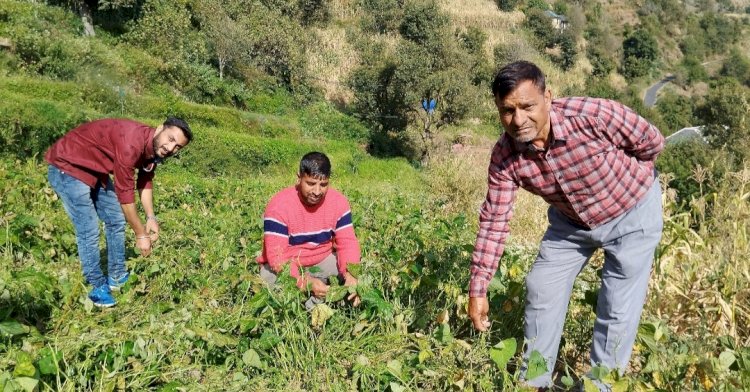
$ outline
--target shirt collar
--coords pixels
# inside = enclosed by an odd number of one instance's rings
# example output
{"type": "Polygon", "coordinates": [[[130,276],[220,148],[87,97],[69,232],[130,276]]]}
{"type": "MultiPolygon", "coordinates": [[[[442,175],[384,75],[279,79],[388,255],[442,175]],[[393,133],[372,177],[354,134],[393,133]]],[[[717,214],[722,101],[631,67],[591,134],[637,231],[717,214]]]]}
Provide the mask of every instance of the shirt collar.
{"type": "Polygon", "coordinates": [[[147,135],[146,144],[144,152],[144,160],[147,162],[153,161],[155,157],[153,146],[153,142],[155,133],[155,128],[149,128],[147,135]]]}

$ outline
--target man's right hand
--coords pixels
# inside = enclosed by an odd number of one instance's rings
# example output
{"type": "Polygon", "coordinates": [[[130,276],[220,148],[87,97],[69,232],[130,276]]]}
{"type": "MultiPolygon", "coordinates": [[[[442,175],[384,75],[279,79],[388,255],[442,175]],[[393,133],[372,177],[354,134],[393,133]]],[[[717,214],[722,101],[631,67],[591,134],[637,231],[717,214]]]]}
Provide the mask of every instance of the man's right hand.
{"type": "Polygon", "coordinates": [[[329,289],[329,285],[325,284],[322,280],[311,276],[307,276],[307,282],[309,287],[314,296],[318,298],[324,299],[329,289]]]}
{"type": "Polygon", "coordinates": [[[136,246],[140,251],[142,256],[149,256],[151,252],[151,242],[150,237],[147,235],[136,239],[136,246]]]}
{"type": "Polygon", "coordinates": [[[490,325],[488,318],[489,304],[486,296],[484,297],[471,297],[469,300],[468,314],[472,321],[475,328],[479,331],[487,331],[490,325]]]}

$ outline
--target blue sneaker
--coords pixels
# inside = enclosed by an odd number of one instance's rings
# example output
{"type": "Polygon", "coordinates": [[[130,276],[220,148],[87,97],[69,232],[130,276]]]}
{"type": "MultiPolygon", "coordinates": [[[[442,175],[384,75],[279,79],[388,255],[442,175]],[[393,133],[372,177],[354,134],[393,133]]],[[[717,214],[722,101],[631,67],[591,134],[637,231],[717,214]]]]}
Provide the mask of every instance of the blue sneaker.
{"type": "Polygon", "coordinates": [[[126,272],[122,277],[115,279],[108,277],[108,279],[107,279],[110,290],[114,290],[119,291],[127,282],[129,278],[129,272],[126,272]]]}
{"type": "Polygon", "coordinates": [[[93,289],[88,295],[89,299],[93,302],[95,306],[102,307],[110,307],[115,306],[116,302],[111,294],[109,287],[107,285],[103,285],[93,289]]]}

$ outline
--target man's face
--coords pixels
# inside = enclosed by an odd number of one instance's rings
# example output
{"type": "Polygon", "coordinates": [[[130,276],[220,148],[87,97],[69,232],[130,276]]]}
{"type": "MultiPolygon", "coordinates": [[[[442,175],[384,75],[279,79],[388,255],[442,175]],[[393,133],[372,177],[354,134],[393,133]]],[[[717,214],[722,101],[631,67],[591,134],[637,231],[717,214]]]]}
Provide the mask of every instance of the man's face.
{"type": "Polygon", "coordinates": [[[549,90],[542,92],[531,80],[526,80],[517,85],[515,89],[503,99],[494,98],[499,112],[501,122],[506,132],[517,141],[525,143],[532,142],[539,147],[543,147],[549,135],[550,123],[549,111],[551,107],[551,94],[549,90]]]}
{"type": "Polygon", "coordinates": [[[163,127],[158,128],[153,139],[153,147],[155,155],[161,158],[167,158],[177,153],[177,152],[188,144],[188,140],[180,128],[171,126],[167,127],[163,127]]]}
{"type": "Polygon", "coordinates": [[[305,174],[298,175],[297,186],[300,198],[303,202],[305,204],[309,206],[314,206],[322,202],[328,190],[329,184],[329,178],[323,177],[316,177],[305,174]]]}

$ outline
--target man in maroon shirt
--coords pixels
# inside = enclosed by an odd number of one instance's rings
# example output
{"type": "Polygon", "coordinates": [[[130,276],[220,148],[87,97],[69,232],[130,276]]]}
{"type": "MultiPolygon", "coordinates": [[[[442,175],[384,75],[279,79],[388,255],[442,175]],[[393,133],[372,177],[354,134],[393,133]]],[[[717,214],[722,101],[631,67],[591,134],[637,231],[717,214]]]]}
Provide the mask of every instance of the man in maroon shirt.
{"type": "Polygon", "coordinates": [[[152,244],[158,239],[159,227],[153,206],[152,182],[157,164],[166,158],[175,154],[192,140],[192,133],[187,123],[179,118],[168,118],[164,123],[155,129],[144,124],[124,119],[103,119],[83,124],[69,132],[51,146],[45,155],[48,165],[48,179],[59,197],[76,230],[77,243],[84,276],[89,284],[94,287],[88,295],[95,305],[103,307],[113,306],[115,302],[110,290],[117,290],[127,282],[129,274],[125,267],[125,221],[129,224],[136,236],[136,246],[144,256],[150,255],[152,244]],[[100,220],[104,222],[108,261],[108,276],[104,275],[100,265],[99,250],[100,220]],[[134,188],[138,189],[146,220],[144,225],[138,215],[135,203],[134,188]],[[134,174],[134,170],[138,170],[137,183],[134,174]],[[114,185],[109,175],[114,173],[114,185]]]}
{"type": "MultiPolygon", "coordinates": [[[[539,253],[526,279],[527,291],[524,332],[526,341],[523,375],[531,354],[536,350],[546,359],[548,372],[525,382],[530,386],[544,388],[550,385],[569,299],[574,281],[595,250],[603,248],[605,257],[598,299],[591,352],[591,365],[623,370],[628,364],[646,294],[654,251],[661,237],[662,225],[661,191],[654,170],[654,161],[664,145],[664,138],[653,125],[622,104],[609,100],[583,97],[552,99],[540,69],[532,63],[520,61],[508,65],[498,72],[492,87],[501,122],[505,131],[494,147],[489,168],[487,197],[480,211],[479,228],[471,265],[469,315],[476,329],[483,331],[489,329],[487,288],[496,270],[508,235],[513,203],[519,186],[541,197],[550,205],[548,212],[549,225],[540,247],[539,253]]],[[[607,386],[595,379],[601,389],[606,390],[607,386]]]]}

